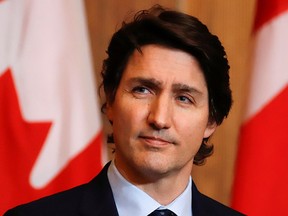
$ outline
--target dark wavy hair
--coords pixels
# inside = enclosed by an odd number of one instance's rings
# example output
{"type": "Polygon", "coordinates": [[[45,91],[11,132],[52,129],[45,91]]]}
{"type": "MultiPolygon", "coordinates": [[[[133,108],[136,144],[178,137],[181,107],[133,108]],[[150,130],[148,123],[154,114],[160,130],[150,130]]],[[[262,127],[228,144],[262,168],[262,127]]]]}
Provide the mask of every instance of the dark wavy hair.
{"type": "MultiPolygon", "coordinates": [[[[176,11],[164,9],[161,5],[156,5],[147,10],[142,10],[136,13],[133,20],[129,22],[123,22],[121,28],[113,35],[107,50],[108,57],[103,61],[102,76],[103,80],[102,84],[106,97],[106,101],[102,106],[102,112],[105,113],[107,103],[112,104],[121,79],[129,58],[135,50],[141,51],[141,47],[150,44],[157,44],[166,47],[181,50],[195,57],[198,61],[203,72],[207,85],[209,97],[209,122],[220,125],[229,112],[232,104],[232,99],[229,81],[229,66],[225,51],[217,36],[210,33],[207,27],[196,18],[192,16],[176,11]]],[[[199,150],[194,158],[194,164],[199,165],[204,163],[206,157],[210,156],[213,152],[213,145],[208,143],[208,138],[204,138],[199,150]]],[[[112,134],[108,139],[108,142],[114,142],[112,134]]]]}

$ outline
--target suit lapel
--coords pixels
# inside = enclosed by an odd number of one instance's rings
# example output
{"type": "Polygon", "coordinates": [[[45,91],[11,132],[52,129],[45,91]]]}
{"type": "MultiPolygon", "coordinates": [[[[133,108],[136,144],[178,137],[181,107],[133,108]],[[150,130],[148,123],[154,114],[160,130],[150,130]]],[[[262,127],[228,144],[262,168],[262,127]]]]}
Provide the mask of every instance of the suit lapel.
{"type": "Polygon", "coordinates": [[[193,216],[198,216],[200,215],[200,211],[199,207],[201,206],[200,201],[201,203],[200,198],[201,197],[200,193],[196,187],[195,183],[193,181],[192,183],[192,210],[193,216]]]}
{"type": "Polygon", "coordinates": [[[92,181],[88,183],[87,187],[87,191],[86,191],[84,196],[83,197],[81,205],[81,215],[90,216],[101,216],[105,215],[110,216],[118,216],[118,214],[112,191],[108,180],[107,173],[108,168],[110,164],[109,162],[102,170],[92,181]]]}

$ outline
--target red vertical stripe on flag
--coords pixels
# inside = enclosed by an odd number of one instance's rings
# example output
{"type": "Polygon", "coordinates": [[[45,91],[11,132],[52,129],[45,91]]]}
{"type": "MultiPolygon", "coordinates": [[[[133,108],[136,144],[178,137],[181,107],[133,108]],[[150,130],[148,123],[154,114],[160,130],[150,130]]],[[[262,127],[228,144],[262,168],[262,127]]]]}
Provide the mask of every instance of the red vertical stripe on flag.
{"type": "Polygon", "coordinates": [[[279,0],[259,0],[258,3],[255,23],[254,36],[257,44],[253,58],[258,60],[254,62],[254,70],[250,73],[257,74],[257,76],[252,76],[250,91],[258,94],[251,94],[248,106],[248,116],[241,128],[240,134],[238,156],[236,163],[236,170],[233,190],[232,203],[233,208],[237,209],[245,214],[254,216],[261,215],[288,215],[288,207],[287,203],[288,191],[288,158],[287,154],[288,150],[288,140],[287,136],[288,130],[288,65],[283,56],[288,56],[287,45],[288,42],[284,40],[279,43],[277,34],[287,35],[288,17],[288,2],[279,0]],[[256,109],[250,107],[258,107],[261,101],[261,107],[256,109]],[[270,88],[273,84],[277,88],[270,88]],[[263,85],[267,87],[265,92],[263,85]],[[268,95],[267,97],[260,97],[263,95],[268,95]],[[257,103],[252,103],[256,101],[260,101],[257,103]],[[262,56],[259,58],[254,57],[262,56]],[[255,100],[261,98],[261,100],[255,100]]]}
{"type": "Polygon", "coordinates": [[[235,177],[233,207],[249,215],[288,215],[288,210],[287,200],[288,192],[288,171],[287,173],[288,161],[287,153],[288,151],[288,142],[287,138],[288,126],[288,117],[287,113],[288,109],[288,87],[287,87],[278,95],[260,112],[243,125],[241,132],[239,151],[238,154],[239,160],[236,168],[237,172],[235,177]]]}

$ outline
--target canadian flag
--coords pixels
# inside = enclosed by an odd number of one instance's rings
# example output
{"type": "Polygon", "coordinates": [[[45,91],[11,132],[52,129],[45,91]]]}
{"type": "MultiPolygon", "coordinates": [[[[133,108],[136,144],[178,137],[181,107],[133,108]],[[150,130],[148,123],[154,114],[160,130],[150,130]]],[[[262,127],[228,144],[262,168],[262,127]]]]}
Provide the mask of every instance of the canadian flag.
{"type": "Polygon", "coordinates": [[[254,216],[263,215],[288,215],[288,117],[288,1],[278,0],[258,0],[255,25],[253,35],[255,42],[253,57],[253,65],[251,73],[250,96],[248,100],[248,107],[245,120],[240,133],[240,139],[232,203],[234,208],[248,215],[254,216]]]}
{"type": "Polygon", "coordinates": [[[5,0],[0,2],[0,158],[0,215],[9,208],[22,203],[78,185],[91,179],[102,167],[101,153],[102,149],[102,128],[91,58],[83,2],[78,0],[59,0],[55,1],[47,0],[5,0]]]}

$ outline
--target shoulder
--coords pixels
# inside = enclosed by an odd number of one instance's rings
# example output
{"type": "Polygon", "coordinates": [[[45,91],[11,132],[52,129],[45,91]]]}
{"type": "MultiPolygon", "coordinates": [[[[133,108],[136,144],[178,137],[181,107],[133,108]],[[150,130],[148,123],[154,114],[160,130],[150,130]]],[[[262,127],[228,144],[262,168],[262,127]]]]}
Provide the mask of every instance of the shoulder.
{"type": "Polygon", "coordinates": [[[86,190],[87,184],[82,185],[59,193],[39,199],[26,204],[20,205],[6,212],[3,216],[18,215],[29,215],[33,216],[40,215],[77,215],[75,213],[82,198],[86,190]]]}
{"type": "Polygon", "coordinates": [[[241,213],[232,209],[213,199],[199,192],[194,183],[193,182],[192,189],[192,196],[193,202],[192,200],[193,215],[206,216],[212,216],[210,215],[217,216],[221,216],[225,215],[234,216],[241,216],[245,215],[241,213]]]}
{"type": "Polygon", "coordinates": [[[107,171],[108,163],[103,169],[93,180],[88,183],[84,184],[62,192],[58,193],[36,200],[29,203],[18,206],[6,212],[3,216],[22,216],[26,215],[33,216],[39,215],[46,216],[50,215],[57,216],[63,216],[67,215],[72,216],[81,215],[87,212],[97,213],[105,208],[105,204],[109,204],[110,208],[113,203],[113,197],[107,177],[107,171]]]}

